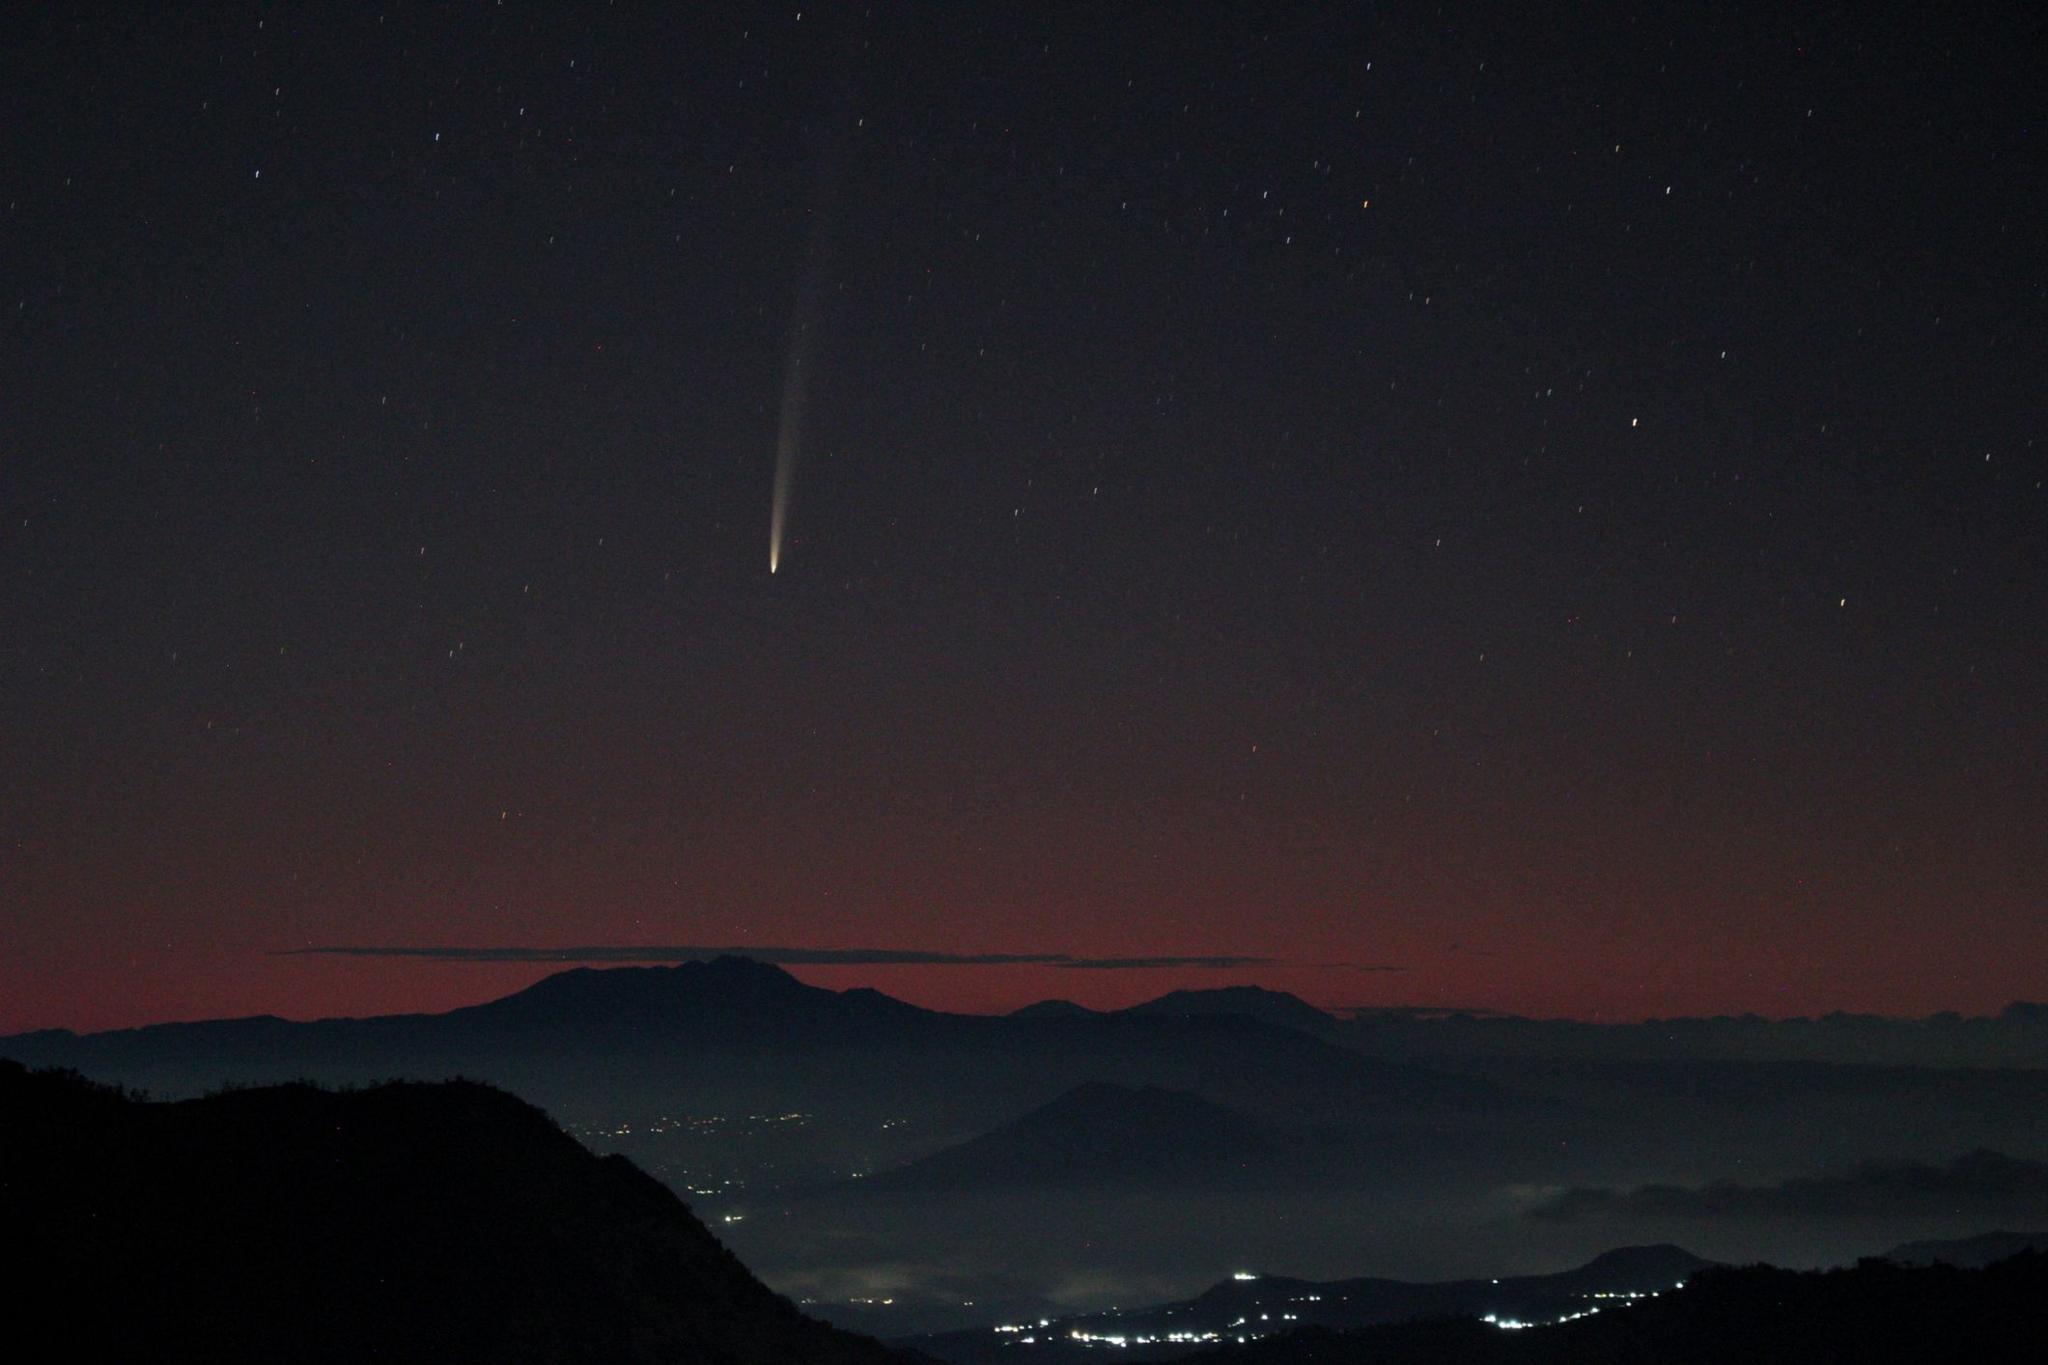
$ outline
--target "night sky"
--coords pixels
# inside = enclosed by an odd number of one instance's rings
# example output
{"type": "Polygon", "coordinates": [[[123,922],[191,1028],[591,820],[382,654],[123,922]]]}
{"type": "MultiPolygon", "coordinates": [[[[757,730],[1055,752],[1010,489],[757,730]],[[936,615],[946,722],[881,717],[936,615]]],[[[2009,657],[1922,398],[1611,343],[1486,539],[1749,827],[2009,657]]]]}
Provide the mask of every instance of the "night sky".
{"type": "Polygon", "coordinates": [[[553,965],[278,954],[310,946],[770,945],[1116,957],[1259,956],[1252,967],[803,966],[800,976],[966,1010],[1050,996],[1117,1005],[1179,987],[1257,981],[1326,1004],[1451,1004],[1611,1018],[1694,1012],[1983,1011],[2041,992],[2048,955],[2048,130],[2032,6],[1594,5],[768,7],[400,4],[53,7],[11,16],[0,60],[0,1029],[452,1007],[535,979],[553,965]],[[792,445],[787,540],[768,573],[777,441],[792,445]]]}

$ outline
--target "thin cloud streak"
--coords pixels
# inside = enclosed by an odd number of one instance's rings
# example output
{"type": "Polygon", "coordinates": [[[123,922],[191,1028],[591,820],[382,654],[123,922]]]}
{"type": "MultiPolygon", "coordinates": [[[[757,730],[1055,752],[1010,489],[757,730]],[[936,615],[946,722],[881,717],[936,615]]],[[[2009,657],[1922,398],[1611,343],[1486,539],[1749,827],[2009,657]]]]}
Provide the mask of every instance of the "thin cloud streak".
{"type": "Polygon", "coordinates": [[[1799,1177],[1769,1185],[1743,1185],[1725,1180],[1694,1187],[1654,1184],[1630,1190],[1586,1186],[1562,1191],[1531,1208],[1526,1216],[1538,1221],[1566,1223],[1601,1217],[1685,1219],[1849,1218],[1918,1214],[1965,1214],[1986,1219],[2032,1219],[2048,1214],[2048,1163],[1978,1149],[1941,1166],[1915,1160],[1867,1165],[1845,1175],[1799,1177]]]}
{"type": "Polygon", "coordinates": [[[1276,965],[1276,958],[1233,955],[1193,956],[1088,957],[1059,953],[986,953],[966,954],[878,948],[828,949],[777,946],[625,945],[459,947],[455,946],[322,945],[274,951],[272,956],[318,956],[425,959],[464,962],[626,962],[677,963],[736,956],[784,966],[907,965],[962,966],[1039,966],[1078,970],[1132,970],[1174,968],[1227,969],[1276,965]]]}

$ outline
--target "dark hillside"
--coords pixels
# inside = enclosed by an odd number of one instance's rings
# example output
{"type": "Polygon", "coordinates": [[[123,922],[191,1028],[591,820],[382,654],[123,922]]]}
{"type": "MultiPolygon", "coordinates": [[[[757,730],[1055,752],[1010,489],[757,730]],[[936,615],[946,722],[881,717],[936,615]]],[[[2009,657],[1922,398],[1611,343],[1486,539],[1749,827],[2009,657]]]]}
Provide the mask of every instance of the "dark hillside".
{"type": "Polygon", "coordinates": [[[149,1104],[68,1076],[0,1063],[0,1214],[17,1254],[7,1282],[15,1338],[72,1344],[71,1358],[351,1361],[638,1361],[875,1363],[895,1359],[884,1347],[810,1321],[752,1277],[672,1193],[622,1158],[594,1157],[535,1108],[477,1083],[393,1084],[342,1094],[299,1085],[233,1092],[172,1104],[149,1104]]]}

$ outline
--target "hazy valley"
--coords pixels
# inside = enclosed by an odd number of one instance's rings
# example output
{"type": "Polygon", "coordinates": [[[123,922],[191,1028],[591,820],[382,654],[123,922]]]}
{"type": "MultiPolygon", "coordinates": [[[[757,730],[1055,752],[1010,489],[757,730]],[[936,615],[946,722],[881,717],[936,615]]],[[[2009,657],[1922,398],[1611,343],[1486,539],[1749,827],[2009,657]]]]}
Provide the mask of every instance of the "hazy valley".
{"type": "Polygon", "coordinates": [[[540,1105],[595,1151],[624,1153],[675,1191],[766,1281],[831,1319],[890,1337],[1180,1299],[1236,1270],[1328,1281],[1367,1272],[1417,1281],[1535,1273],[1583,1263],[1615,1247],[1672,1241],[1715,1261],[1826,1264],[1912,1240],[2048,1223],[2047,1071],[2007,1063],[2041,1056],[2037,1010],[1972,1021],[1702,1021],[1611,1029],[1468,1017],[1342,1020],[1270,992],[1187,993],[1116,1014],[1038,1008],[1005,1018],[933,1013],[870,991],[822,991],[764,964],[730,959],[669,967],[566,971],[501,1001],[445,1014],[296,1023],[264,1019],[0,1039],[0,1054],[170,1096],[305,1077],[331,1084],[462,1075],[503,1086],[540,1105]],[[1931,1050],[1955,1066],[1905,1065],[1899,1059],[1931,1050]]]}

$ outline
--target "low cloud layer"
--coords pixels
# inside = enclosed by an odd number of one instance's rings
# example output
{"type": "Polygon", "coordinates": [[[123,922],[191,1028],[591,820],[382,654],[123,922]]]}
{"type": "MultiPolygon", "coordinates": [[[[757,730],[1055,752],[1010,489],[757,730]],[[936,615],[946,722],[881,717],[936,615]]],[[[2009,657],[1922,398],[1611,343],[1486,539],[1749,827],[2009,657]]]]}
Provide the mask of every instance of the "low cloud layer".
{"type": "Polygon", "coordinates": [[[2007,1218],[2048,1212],[2048,1164],[1979,1149],[1944,1165],[1913,1162],[1870,1165],[1842,1175],[1797,1178],[1770,1185],[1745,1185],[1722,1181],[1700,1186],[1650,1185],[1627,1191],[1605,1188],[1576,1188],[1562,1192],[1530,1209],[1529,1217],[1543,1221],[1571,1222],[1597,1218],[1660,1219],[1721,1219],[1846,1218],[1921,1213],[1980,1213],[2007,1218]]]}
{"type": "Polygon", "coordinates": [[[825,949],[772,946],[699,946],[584,945],[567,947],[349,946],[317,946],[279,951],[278,956],[325,956],[428,959],[470,962],[623,962],[676,963],[736,956],[784,966],[829,965],[1045,966],[1063,969],[1118,970],[1173,968],[1226,969],[1273,965],[1275,959],[1252,956],[1189,956],[1085,957],[1059,953],[1014,954],[1010,953],[965,954],[877,948],[825,949]]]}

